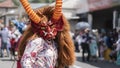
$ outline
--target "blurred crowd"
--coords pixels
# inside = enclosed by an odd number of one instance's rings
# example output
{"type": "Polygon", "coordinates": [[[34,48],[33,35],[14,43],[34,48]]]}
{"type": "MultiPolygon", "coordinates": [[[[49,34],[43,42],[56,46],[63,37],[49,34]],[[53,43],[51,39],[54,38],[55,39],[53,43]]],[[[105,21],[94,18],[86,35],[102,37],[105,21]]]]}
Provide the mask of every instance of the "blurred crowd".
{"type": "Polygon", "coordinates": [[[120,30],[116,31],[118,30],[115,29],[108,31],[107,32],[102,30],[103,31],[93,30],[89,28],[87,28],[80,30],[81,29],[75,30],[75,32],[73,38],[75,46],[75,51],[77,52],[81,52],[82,54],[82,61],[94,61],[103,60],[116,63],[118,65],[120,65],[120,30]],[[86,53],[87,55],[87,56],[85,55],[86,53]]]}
{"type": "Polygon", "coordinates": [[[10,60],[15,60],[17,55],[17,50],[18,46],[17,45],[21,36],[26,28],[28,24],[29,23],[22,20],[15,19],[11,19],[9,22],[9,26],[4,25],[1,27],[0,28],[0,56],[1,58],[6,57],[10,57],[10,60]]]}
{"type": "MultiPolygon", "coordinates": [[[[89,28],[84,28],[86,29],[76,29],[74,34],[71,33],[71,35],[72,35],[75,46],[75,52],[81,52],[82,54],[82,61],[95,61],[97,62],[99,60],[105,60],[107,61],[117,63],[115,64],[120,65],[120,30],[112,29],[114,30],[108,31],[104,31],[103,29],[100,33],[98,30],[93,30],[89,28]],[[87,57],[86,55],[87,52],[87,57]]],[[[27,26],[29,24],[27,20],[26,22],[24,21],[20,21],[16,19],[12,19],[11,21],[10,19],[10,25],[8,26],[4,26],[0,27],[0,55],[1,59],[3,57],[10,57],[11,60],[14,60],[17,55],[17,50],[18,46],[17,45],[19,41],[19,40],[27,26]]]]}

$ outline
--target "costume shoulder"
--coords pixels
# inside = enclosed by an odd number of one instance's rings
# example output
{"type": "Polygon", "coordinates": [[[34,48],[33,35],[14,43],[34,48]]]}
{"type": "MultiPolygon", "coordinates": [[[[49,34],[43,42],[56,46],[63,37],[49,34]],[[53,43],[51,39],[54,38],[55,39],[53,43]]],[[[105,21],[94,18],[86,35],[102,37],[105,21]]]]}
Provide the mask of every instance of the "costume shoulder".
{"type": "Polygon", "coordinates": [[[35,38],[35,39],[28,41],[32,43],[30,44],[34,44],[37,45],[38,43],[38,45],[42,43],[43,41],[43,39],[41,38],[35,38]]]}
{"type": "Polygon", "coordinates": [[[32,40],[31,40],[28,42],[26,47],[24,53],[31,52],[34,50],[38,51],[36,50],[41,49],[43,48],[43,45],[42,45],[44,41],[42,38],[36,38],[32,40]]]}

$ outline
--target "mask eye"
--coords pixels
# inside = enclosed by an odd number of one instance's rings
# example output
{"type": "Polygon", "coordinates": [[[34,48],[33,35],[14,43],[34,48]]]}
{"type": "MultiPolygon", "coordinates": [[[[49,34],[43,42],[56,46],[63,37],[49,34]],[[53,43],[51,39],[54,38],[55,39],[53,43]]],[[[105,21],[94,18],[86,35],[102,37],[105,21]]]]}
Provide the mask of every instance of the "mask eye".
{"type": "Polygon", "coordinates": [[[45,27],[41,27],[42,31],[43,30],[47,29],[45,27]]]}

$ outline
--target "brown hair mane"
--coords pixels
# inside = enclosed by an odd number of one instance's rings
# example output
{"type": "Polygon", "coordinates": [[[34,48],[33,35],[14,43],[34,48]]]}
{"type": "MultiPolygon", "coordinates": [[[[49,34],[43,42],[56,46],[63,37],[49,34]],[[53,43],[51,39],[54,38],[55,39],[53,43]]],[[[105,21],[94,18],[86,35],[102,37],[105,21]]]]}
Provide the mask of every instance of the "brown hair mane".
{"type": "MultiPolygon", "coordinates": [[[[71,37],[69,33],[70,29],[69,23],[63,15],[62,14],[62,18],[64,25],[63,30],[58,32],[57,37],[56,35],[55,41],[57,42],[58,46],[58,62],[57,60],[58,63],[57,68],[63,68],[64,66],[68,66],[73,64],[75,60],[74,47],[74,45],[71,37]]],[[[18,45],[19,47],[18,48],[18,52],[19,56],[22,56],[25,49],[25,45],[28,39],[29,40],[32,36],[32,40],[34,37],[33,36],[35,35],[32,30],[32,26],[30,24],[24,33],[18,45]]],[[[45,15],[47,19],[45,20],[49,20],[51,17],[52,16],[54,7],[45,7],[40,9],[34,10],[38,15],[40,14],[41,16],[41,14],[45,15]]]]}

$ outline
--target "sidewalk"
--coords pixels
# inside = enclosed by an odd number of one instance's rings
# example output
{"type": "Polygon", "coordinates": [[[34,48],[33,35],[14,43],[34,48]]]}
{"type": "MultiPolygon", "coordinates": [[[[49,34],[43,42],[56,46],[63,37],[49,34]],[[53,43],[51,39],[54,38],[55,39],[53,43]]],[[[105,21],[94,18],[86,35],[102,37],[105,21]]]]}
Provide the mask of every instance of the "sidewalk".
{"type": "MultiPolygon", "coordinates": [[[[69,68],[120,68],[120,66],[117,66],[116,64],[108,62],[109,61],[103,61],[99,60],[96,62],[82,62],[81,59],[81,53],[76,53],[76,60],[74,65],[69,68]]],[[[16,68],[16,61],[11,60],[13,61],[11,61],[9,57],[3,57],[5,58],[0,58],[0,68],[16,68]]]]}
{"type": "Polygon", "coordinates": [[[81,60],[82,54],[80,53],[76,53],[76,60],[75,65],[80,66],[80,68],[120,68],[120,66],[116,65],[115,63],[103,60],[98,60],[97,62],[91,61],[87,62],[86,60],[86,62],[82,62],[82,58],[81,60]]]}
{"type": "Polygon", "coordinates": [[[16,68],[16,61],[12,60],[11,61],[9,57],[3,57],[5,58],[0,58],[0,68],[16,68]]]}

